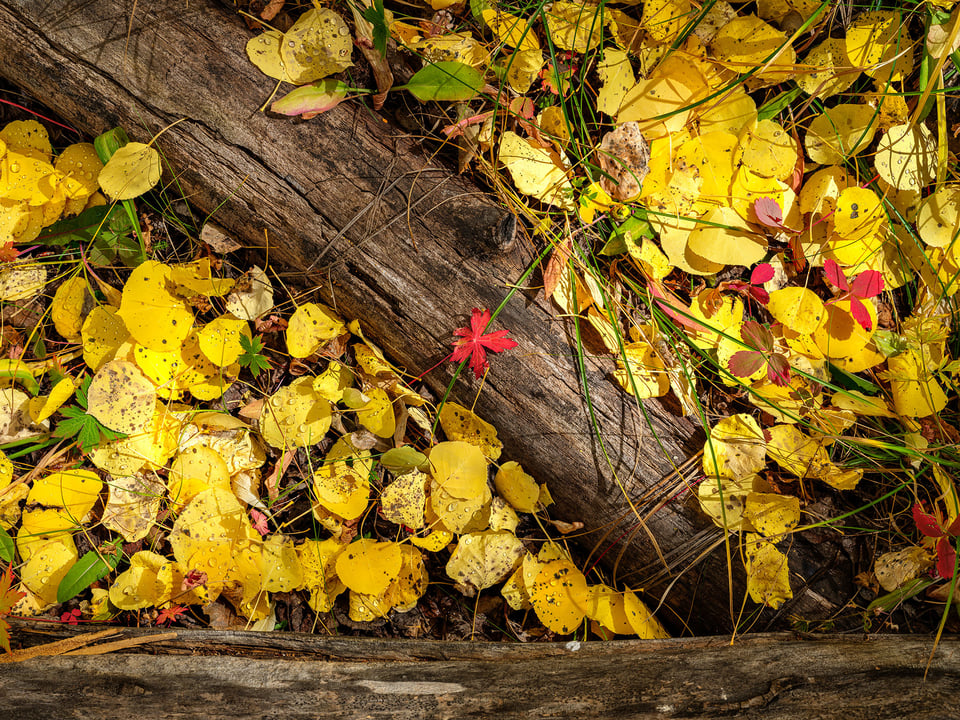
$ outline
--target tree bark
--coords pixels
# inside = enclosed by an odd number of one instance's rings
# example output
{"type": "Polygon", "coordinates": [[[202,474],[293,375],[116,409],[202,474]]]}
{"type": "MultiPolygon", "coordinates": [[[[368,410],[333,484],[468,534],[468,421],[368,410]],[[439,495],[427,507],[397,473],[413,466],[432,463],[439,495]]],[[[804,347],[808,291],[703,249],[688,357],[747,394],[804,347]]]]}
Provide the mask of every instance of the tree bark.
{"type": "MultiPolygon", "coordinates": [[[[0,73],[88,133],[95,134],[121,124],[133,138],[144,141],[168,127],[157,141],[191,205],[206,212],[248,244],[269,244],[269,260],[295,270],[344,316],[359,319],[365,331],[413,375],[423,372],[448,353],[452,329],[465,324],[472,307],[496,307],[537,254],[521,242],[511,249],[515,220],[478,187],[425,154],[420,145],[358,102],[347,103],[306,123],[258,112],[275,85],[248,61],[244,48],[250,34],[238,17],[209,0],[47,0],[1,0],[0,5],[0,73]]],[[[664,596],[663,620],[675,630],[685,625],[696,633],[726,632],[743,593],[743,576],[734,548],[733,597],[728,603],[728,568],[719,533],[701,514],[688,484],[693,475],[672,472],[703,445],[702,430],[655,400],[642,408],[610,381],[612,357],[586,357],[582,368],[568,342],[571,328],[536,291],[536,275],[498,317],[497,328],[508,328],[521,347],[497,357],[476,402],[476,412],[498,428],[507,455],[550,488],[560,517],[585,523],[585,540],[617,573],[609,579],[645,589],[655,605],[664,596]]],[[[797,598],[788,611],[812,619],[829,616],[853,595],[851,549],[829,534],[813,544],[796,537],[791,555],[800,558],[794,582],[797,598]],[[826,566],[815,585],[805,583],[826,566]]],[[[428,374],[425,382],[440,397],[453,372],[446,362],[428,374]]],[[[480,384],[464,376],[456,382],[453,398],[471,406],[480,384]]]]}
{"type": "MultiPolygon", "coordinates": [[[[401,719],[495,717],[501,720],[549,717],[614,718],[705,718],[739,717],[780,720],[810,717],[849,720],[953,718],[960,685],[960,639],[944,638],[935,651],[933,638],[915,636],[829,636],[807,641],[788,635],[751,635],[731,645],[728,638],[540,644],[479,644],[321,637],[296,634],[177,630],[176,637],[143,644],[125,654],[43,656],[0,666],[0,694],[19,720],[46,720],[51,717],[127,718],[257,720],[273,717],[295,720],[324,717],[401,719]]],[[[32,644],[70,635],[69,631],[25,629],[18,624],[13,640],[32,644]]],[[[147,640],[170,631],[122,629],[102,642],[147,640]]],[[[93,644],[74,652],[97,651],[93,644]]]]}

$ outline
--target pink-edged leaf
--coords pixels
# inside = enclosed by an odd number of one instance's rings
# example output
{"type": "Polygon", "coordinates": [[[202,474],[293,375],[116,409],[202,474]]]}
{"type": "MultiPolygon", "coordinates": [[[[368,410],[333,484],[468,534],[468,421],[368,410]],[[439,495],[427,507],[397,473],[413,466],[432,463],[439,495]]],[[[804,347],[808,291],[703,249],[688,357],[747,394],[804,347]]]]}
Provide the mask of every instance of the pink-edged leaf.
{"type": "Polygon", "coordinates": [[[775,199],[768,197],[760,197],[754,203],[754,211],[759,222],[764,225],[777,229],[790,230],[783,225],[783,213],[779,204],[775,199]]]}
{"type": "Polygon", "coordinates": [[[741,336],[744,342],[757,350],[766,351],[770,351],[773,349],[774,339],[769,329],[757,322],[753,321],[745,321],[741,327],[741,336]]]}
{"type": "Polygon", "coordinates": [[[768,263],[761,263],[756,266],[751,273],[750,282],[754,285],[760,285],[773,279],[775,272],[773,267],[768,263]]]}
{"type": "Polygon", "coordinates": [[[647,286],[650,293],[656,300],[656,305],[673,320],[686,328],[694,331],[711,328],[706,325],[684,315],[675,309],[680,309],[689,314],[690,308],[659,283],[652,281],[648,281],[647,286]]]}
{"type": "Polygon", "coordinates": [[[956,566],[956,552],[954,548],[946,537],[942,537],[937,544],[937,572],[940,577],[945,579],[949,579],[953,577],[956,566]]]}
{"type": "Polygon", "coordinates": [[[847,291],[850,289],[848,283],[845,273],[838,263],[832,259],[827,259],[824,265],[825,276],[831,284],[843,291],[847,291]]]}
{"type": "Polygon", "coordinates": [[[786,386],[790,380],[790,366],[785,355],[776,353],[769,356],[767,360],[768,363],[767,370],[768,379],[774,384],[781,387],[786,386]]]}
{"type": "Polygon", "coordinates": [[[769,293],[763,288],[755,286],[750,286],[748,290],[749,295],[755,299],[760,304],[766,306],[770,299],[769,293]]]}
{"type": "Polygon", "coordinates": [[[869,332],[872,328],[872,319],[866,307],[858,297],[850,295],[850,313],[859,325],[869,332]]]}
{"type": "Polygon", "coordinates": [[[944,533],[936,517],[925,512],[920,504],[916,503],[913,508],[912,512],[914,521],[919,531],[924,535],[928,537],[942,537],[944,533]]]}
{"type": "Polygon", "coordinates": [[[334,108],[346,97],[348,86],[341,82],[331,78],[326,78],[313,83],[297,88],[275,102],[270,106],[273,112],[290,116],[307,115],[311,117],[334,108]]]}
{"type": "Polygon", "coordinates": [[[761,353],[753,351],[738,351],[731,356],[728,362],[728,369],[735,377],[748,377],[752,375],[764,365],[765,359],[761,353]]]}
{"type": "Polygon", "coordinates": [[[880,294],[884,288],[884,279],[881,273],[875,270],[867,270],[860,273],[854,280],[851,285],[850,290],[854,296],[865,299],[874,297],[880,294]]]}

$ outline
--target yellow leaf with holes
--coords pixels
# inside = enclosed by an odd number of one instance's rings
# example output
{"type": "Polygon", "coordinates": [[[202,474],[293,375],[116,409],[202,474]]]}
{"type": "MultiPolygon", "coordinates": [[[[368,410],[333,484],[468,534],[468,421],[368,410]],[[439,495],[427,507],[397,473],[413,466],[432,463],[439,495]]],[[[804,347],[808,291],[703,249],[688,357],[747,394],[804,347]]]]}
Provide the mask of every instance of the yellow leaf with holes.
{"type": "Polygon", "coordinates": [[[496,461],[500,456],[503,446],[497,436],[496,428],[465,407],[456,403],[448,401],[440,409],[439,418],[443,431],[449,440],[466,442],[479,448],[485,457],[491,461],[496,461]]]}
{"type": "Polygon", "coordinates": [[[747,591],[753,601],[774,609],[779,608],[783,602],[793,597],[789,581],[789,571],[786,555],[781,552],[771,543],[761,536],[750,533],[745,538],[746,552],[747,591]]]}
{"type": "Polygon", "coordinates": [[[740,216],[730,207],[720,206],[708,211],[702,218],[702,223],[690,232],[688,239],[688,247],[694,253],[710,262],[725,265],[731,264],[749,267],[763,259],[767,252],[766,241],[762,235],[751,230],[740,216]]]}
{"type": "Polygon", "coordinates": [[[628,621],[636,635],[641,639],[663,639],[670,638],[669,634],[645,604],[633,592],[628,590],[624,594],[624,605],[628,621]]]}
{"type": "Polygon", "coordinates": [[[427,474],[414,470],[398,477],[390,484],[385,487],[380,495],[380,513],[389,521],[413,529],[419,529],[425,526],[425,512],[427,481],[427,474]]]}
{"type": "Polygon", "coordinates": [[[264,440],[273,447],[304,447],[321,442],[331,426],[331,407],[329,402],[314,391],[312,386],[313,378],[304,376],[281,388],[268,399],[264,406],[260,419],[260,429],[264,440]]]}
{"type": "MultiPolygon", "coordinates": [[[[283,36],[279,49],[284,70],[291,83],[301,85],[338,73],[353,65],[351,58],[353,44],[349,29],[343,18],[329,8],[313,8],[304,13],[283,36]]],[[[263,66],[275,71],[274,64],[265,62],[263,66]]]]}
{"type": "Polygon", "coordinates": [[[149,191],[159,182],[161,175],[161,167],[160,156],[156,149],[143,143],[129,142],[115,152],[101,170],[98,177],[100,187],[106,195],[115,201],[133,199],[149,191]]]}
{"type": "Polygon", "coordinates": [[[703,467],[705,474],[709,477],[719,476],[733,478],[743,478],[761,471],[765,465],[766,457],[764,434],[755,420],[747,414],[737,414],[721,420],[713,427],[704,446],[703,467]]]}
{"type": "Polygon", "coordinates": [[[155,351],[172,351],[179,348],[191,332],[194,318],[184,302],[168,290],[169,267],[154,261],[145,261],[133,271],[124,286],[118,315],[137,342],[155,351]]]}
{"type": "Polygon", "coordinates": [[[302,571],[301,588],[310,591],[308,603],[315,612],[328,612],[332,609],[335,599],[347,588],[336,574],[336,558],[345,547],[334,539],[330,538],[325,540],[308,539],[296,548],[302,571]]]}
{"type": "Polygon", "coordinates": [[[490,587],[504,580],[518,565],[525,552],[522,542],[512,533],[504,531],[471,533],[461,536],[446,565],[446,574],[460,585],[480,590],[490,587]]]}
{"type": "Polygon", "coordinates": [[[400,573],[402,561],[401,545],[393,542],[380,542],[369,539],[358,539],[349,545],[337,556],[335,566],[338,577],[352,591],[369,595],[381,595],[400,573]]]}
{"type": "Polygon", "coordinates": [[[107,362],[112,360],[117,351],[127,340],[130,336],[126,327],[116,308],[108,306],[98,306],[93,308],[83,323],[81,333],[84,361],[92,370],[97,371],[107,362]]]}
{"type": "Polygon", "coordinates": [[[351,520],[360,517],[366,509],[369,501],[370,489],[369,479],[355,468],[342,461],[326,462],[313,473],[313,488],[316,501],[330,512],[346,520],[351,520]]]}
{"type": "Polygon", "coordinates": [[[539,50],[540,46],[535,32],[532,27],[532,20],[526,20],[506,12],[488,8],[481,11],[481,18],[503,45],[524,50],[539,50]]]}
{"type": "Polygon", "coordinates": [[[555,2],[546,13],[546,24],[551,40],[560,48],[580,53],[584,53],[596,47],[601,41],[605,27],[602,6],[561,1],[555,2]]]}
{"type": "Polygon", "coordinates": [[[877,113],[875,109],[866,104],[841,104],[825,110],[810,122],[804,142],[807,154],[815,163],[826,165],[839,165],[856,155],[872,143],[878,126],[877,113]]]}
{"type": "Polygon", "coordinates": [[[539,497],[539,487],[534,479],[523,471],[522,467],[515,461],[508,461],[501,466],[497,472],[494,481],[497,493],[515,509],[521,512],[532,513],[536,511],[536,507],[539,497]]]}
{"type": "Polygon", "coordinates": [[[823,302],[815,292],[803,287],[788,287],[770,292],[770,300],[767,307],[772,316],[786,327],[796,332],[804,334],[813,333],[824,324],[826,317],[826,309],[823,302]]]}
{"type": "Polygon", "coordinates": [[[343,322],[332,309],[323,305],[312,303],[307,303],[298,307],[289,321],[286,333],[287,347],[291,356],[295,358],[306,358],[319,350],[322,345],[343,333],[345,329],[343,322]]]}
{"type": "Polygon", "coordinates": [[[936,177],[937,158],[937,144],[929,130],[922,124],[900,124],[892,127],[880,138],[874,158],[875,168],[882,179],[898,190],[922,191],[936,177]]]}
{"type": "Polygon", "coordinates": [[[61,336],[70,341],[75,341],[80,339],[85,316],[93,306],[93,299],[86,278],[78,275],[65,280],[57,290],[51,304],[51,316],[56,330],[61,336]]]}
{"type": "Polygon", "coordinates": [[[529,588],[530,599],[538,618],[549,629],[559,634],[570,634],[583,622],[588,606],[588,589],[585,577],[569,560],[559,559],[544,564],[529,588]]]}
{"type": "Polygon", "coordinates": [[[744,515],[759,534],[767,538],[783,535],[794,529],[800,521],[800,507],[799,498],[771,493],[752,492],[747,495],[744,515]]]}
{"type": "Polygon", "coordinates": [[[113,477],[108,484],[108,498],[103,510],[102,521],[105,527],[118,533],[129,543],[137,542],[146,537],[156,521],[162,499],[166,491],[164,484],[155,473],[150,472],[128,476],[113,477]]]}
{"type": "Polygon", "coordinates": [[[133,363],[115,360],[104,365],[94,376],[88,388],[88,412],[107,428],[129,435],[145,429],[152,419],[156,402],[156,392],[154,386],[133,363]]]}
{"type": "Polygon", "coordinates": [[[574,211],[576,207],[573,188],[568,177],[571,166],[564,154],[538,146],[511,131],[506,131],[501,138],[498,157],[500,162],[506,166],[518,191],[536,198],[562,210],[574,211]]]}

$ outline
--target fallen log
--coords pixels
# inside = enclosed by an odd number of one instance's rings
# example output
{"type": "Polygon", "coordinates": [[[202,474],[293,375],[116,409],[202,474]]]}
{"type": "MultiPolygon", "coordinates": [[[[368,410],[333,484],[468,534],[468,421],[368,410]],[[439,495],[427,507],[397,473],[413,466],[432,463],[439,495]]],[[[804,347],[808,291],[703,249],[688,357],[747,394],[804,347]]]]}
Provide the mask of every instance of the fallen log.
{"type": "Polygon", "coordinates": [[[169,718],[202,717],[210,720],[279,717],[289,720],[324,717],[403,719],[493,717],[504,720],[548,717],[613,718],[697,718],[745,717],[773,720],[807,717],[873,720],[879,717],[950,718],[960,686],[960,638],[944,638],[935,651],[933,638],[916,636],[827,636],[805,641],[789,635],[750,635],[733,644],[723,638],[692,638],[679,640],[528,644],[481,644],[323,637],[285,633],[116,629],[116,634],[80,645],[93,632],[43,628],[18,623],[13,638],[28,645],[72,637],[73,654],[49,656],[40,652],[63,652],[63,647],[31,647],[34,658],[0,666],[0,694],[19,720],[46,720],[51,717],[169,718]],[[120,645],[128,646],[122,654],[102,654],[120,645]]]}
{"type": "MultiPolygon", "coordinates": [[[[511,250],[516,220],[478,187],[429,157],[413,139],[358,103],[347,103],[307,123],[274,118],[258,111],[274,85],[248,62],[243,48],[250,34],[237,16],[210,0],[103,1],[97,2],[6,0],[0,3],[0,74],[93,136],[118,124],[143,141],[167,127],[158,142],[192,206],[209,213],[246,244],[269,244],[269,261],[306,273],[302,278],[345,316],[360,319],[366,332],[413,375],[425,371],[447,353],[452,329],[463,325],[472,307],[496,307],[537,254],[520,243],[511,250]]],[[[534,290],[519,293],[498,318],[498,327],[509,328],[521,347],[498,357],[475,406],[477,413],[497,426],[507,454],[549,487],[562,518],[584,522],[587,538],[618,571],[614,580],[644,588],[653,604],[664,598],[663,620],[675,630],[685,626],[698,634],[727,631],[739,609],[744,583],[737,559],[731,582],[719,532],[702,515],[688,486],[692,475],[674,472],[703,445],[702,430],[654,400],[640,407],[609,380],[612,359],[587,357],[582,367],[568,342],[569,327],[534,290]]],[[[791,557],[799,557],[794,603],[784,609],[811,620],[829,616],[854,595],[855,549],[827,532],[815,542],[795,538],[791,557]]],[[[447,363],[428,374],[426,382],[439,397],[453,374],[447,363]]],[[[479,384],[461,377],[452,397],[471,405],[479,384]]]]}

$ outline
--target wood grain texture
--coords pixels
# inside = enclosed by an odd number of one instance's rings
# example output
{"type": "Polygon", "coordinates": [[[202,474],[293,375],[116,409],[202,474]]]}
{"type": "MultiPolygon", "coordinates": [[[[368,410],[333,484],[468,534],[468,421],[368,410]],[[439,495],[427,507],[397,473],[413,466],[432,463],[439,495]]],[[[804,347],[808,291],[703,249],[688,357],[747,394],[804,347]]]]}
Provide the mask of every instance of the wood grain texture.
{"type": "MultiPolygon", "coordinates": [[[[47,720],[52,717],[177,719],[202,717],[208,720],[340,718],[382,718],[420,720],[424,718],[601,718],[753,718],[772,720],[807,718],[862,720],[901,718],[924,720],[955,718],[955,698],[960,689],[960,638],[942,640],[923,679],[934,646],[932,638],[912,636],[828,637],[804,641],[788,635],[754,635],[732,644],[726,638],[525,645],[387,641],[245,632],[180,631],[176,639],[147,645],[137,654],[46,657],[0,666],[0,695],[20,720],[47,720]]],[[[33,642],[65,636],[61,629],[45,637],[18,626],[13,639],[33,642]]],[[[121,636],[136,637],[163,631],[125,629],[121,636]]]]}
{"type": "MultiPolygon", "coordinates": [[[[274,85],[248,62],[243,49],[250,34],[237,16],[210,0],[3,0],[0,5],[0,73],[92,135],[121,124],[135,140],[145,140],[178,120],[157,142],[194,207],[216,214],[217,221],[248,244],[263,244],[267,232],[270,261],[308,272],[307,281],[346,317],[360,318],[364,328],[394,359],[417,375],[448,353],[452,329],[465,324],[472,307],[496,307],[535,256],[529,247],[503,252],[515,221],[478,187],[426,156],[419,144],[358,103],[348,103],[307,123],[274,118],[258,112],[274,85]]],[[[731,625],[727,570],[718,532],[700,513],[683,480],[668,475],[703,444],[702,431],[653,400],[643,410],[611,382],[612,358],[589,358],[581,370],[569,345],[571,329],[534,290],[519,293],[497,320],[497,327],[509,328],[521,347],[497,357],[475,407],[478,413],[498,428],[508,456],[550,487],[561,518],[585,522],[587,545],[608,538],[603,559],[618,568],[617,580],[644,587],[654,602],[667,590],[663,619],[676,630],[685,623],[697,633],[723,632],[731,625]],[[624,492],[643,516],[642,523],[631,513],[624,492]],[[593,424],[601,429],[604,446],[599,445],[593,424]]],[[[796,600],[787,610],[809,618],[828,617],[855,593],[856,549],[829,533],[812,544],[798,537],[792,552],[799,558],[796,600]],[[802,583],[822,575],[810,589],[802,583]]],[[[451,377],[452,367],[445,363],[428,375],[427,383],[439,396],[451,377]]],[[[453,396],[470,406],[479,385],[462,377],[453,396]]],[[[733,582],[738,608],[744,584],[738,569],[733,582]]]]}

